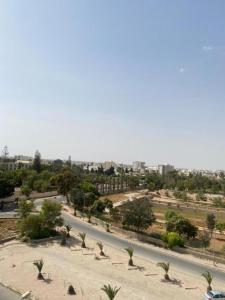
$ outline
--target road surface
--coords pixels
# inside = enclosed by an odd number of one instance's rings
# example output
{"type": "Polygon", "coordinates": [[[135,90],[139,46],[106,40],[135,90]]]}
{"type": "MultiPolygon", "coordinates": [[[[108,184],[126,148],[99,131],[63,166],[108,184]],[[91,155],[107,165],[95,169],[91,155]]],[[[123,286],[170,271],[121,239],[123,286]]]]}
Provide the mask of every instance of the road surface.
{"type": "Polygon", "coordinates": [[[6,288],[0,284],[0,300],[17,300],[21,299],[20,295],[6,288]]]}

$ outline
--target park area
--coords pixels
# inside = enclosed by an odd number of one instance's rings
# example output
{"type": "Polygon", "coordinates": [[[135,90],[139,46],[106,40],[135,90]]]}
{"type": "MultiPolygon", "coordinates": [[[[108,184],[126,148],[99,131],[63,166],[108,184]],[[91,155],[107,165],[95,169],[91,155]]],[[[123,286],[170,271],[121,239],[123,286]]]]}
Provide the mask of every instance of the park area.
{"type": "MultiPolygon", "coordinates": [[[[115,298],[119,300],[125,299],[140,300],[167,300],[171,299],[179,300],[202,299],[206,286],[204,279],[200,276],[195,276],[176,269],[171,265],[169,273],[172,282],[166,282],[163,278],[164,272],[161,268],[157,267],[155,262],[150,261],[139,258],[134,255],[134,267],[128,267],[128,256],[125,250],[118,250],[107,245],[104,245],[105,258],[99,255],[99,249],[96,244],[96,241],[87,237],[86,242],[87,248],[82,249],[80,239],[77,232],[73,232],[72,236],[69,240],[69,246],[62,247],[58,240],[33,244],[28,244],[17,242],[11,242],[0,247],[0,267],[1,271],[0,276],[0,281],[4,284],[13,288],[21,293],[28,291],[37,299],[42,300],[54,299],[55,300],[68,299],[72,298],[86,300],[108,299],[106,295],[101,289],[104,285],[110,284],[111,286],[121,288],[115,298]],[[38,271],[32,262],[39,259],[43,259],[44,263],[42,271],[45,280],[37,280],[38,271]],[[75,289],[77,294],[74,296],[69,296],[66,291],[71,283],[75,289]]],[[[216,281],[214,287],[218,288],[222,288],[222,284],[216,281]]]]}

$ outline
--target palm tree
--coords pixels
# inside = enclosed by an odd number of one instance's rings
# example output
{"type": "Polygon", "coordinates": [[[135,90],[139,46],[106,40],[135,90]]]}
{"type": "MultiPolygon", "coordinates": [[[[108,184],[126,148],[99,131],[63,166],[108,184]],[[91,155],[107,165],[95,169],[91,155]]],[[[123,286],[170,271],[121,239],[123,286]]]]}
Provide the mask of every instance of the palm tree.
{"type": "Polygon", "coordinates": [[[106,224],[106,232],[110,232],[110,224],[108,222],[104,223],[106,224]]]}
{"type": "Polygon", "coordinates": [[[65,225],[66,231],[66,235],[68,239],[70,236],[70,232],[72,228],[72,226],[70,225],[65,225]]]}
{"type": "Polygon", "coordinates": [[[133,266],[133,259],[132,258],[134,253],[134,249],[131,247],[127,247],[129,248],[125,248],[125,252],[126,250],[129,256],[128,266],[129,264],[129,266],[133,266]]]}
{"type": "Polygon", "coordinates": [[[41,260],[37,260],[32,263],[37,267],[38,271],[38,274],[37,279],[41,280],[45,279],[44,278],[41,272],[43,267],[44,263],[43,259],[39,259],[41,260]]]}
{"type": "Polygon", "coordinates": [[[97,244],[100,250],[100,256],[105,256],[104,252],[103,251],[103,245],[101,241],[97,242],[97,244]]]}
{"type": "Polygon", "coordinates": [[[206,280],[208,285],[207,290],[208,292],[212,290],[211,284],[213,279],[213,276],[211,272],[207,271],[205,271],[205,272],[201,274],[205,279],[206,280]]]}
{"type": "Polygon", "coordinates": [[[85,240],[86,236],[86,233],[79,233],[79,235],[82,241],[82,245],[81,246],[82,248],[86,248],[85,240]]]}
{"type": "Polygon", "coordinates": [[[170,263],[160,262],[156,264],[158,265],[157,266],[161,267],[165,272],[164,279],[169,281],[170,279],[169,275],[168,274],[170,266],[170,263]]]}
{"type": "Polygon", "coordinates": [[[109,283],[108,285],[104,285],[103,288],[100,289],[103,290],[107,295],[109,300],[113,300],[120,289],[120,288],[115,287],[111,287],[109,283]]]}

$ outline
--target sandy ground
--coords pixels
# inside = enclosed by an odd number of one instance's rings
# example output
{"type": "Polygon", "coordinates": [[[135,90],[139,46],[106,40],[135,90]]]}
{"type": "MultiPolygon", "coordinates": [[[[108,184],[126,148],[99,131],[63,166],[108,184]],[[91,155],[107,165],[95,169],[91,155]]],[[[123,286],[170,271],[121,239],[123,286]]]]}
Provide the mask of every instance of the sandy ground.
{"type": "MultiPolygon", "coordinates": [[[[134,256],[134,262],[136,267],[129,269],[127,264],[128,256],[126,252],[122,250],[120,251],[108,246],[103,247],[108,258],[100,258],[96,241],[88,238],[86,242],[88,248],[84,250],[80,248],[80,241],[75,232],[73,232],[74,237],[71,238],[71,247],[63,247],[59,245],[57,241],[34,246],[28,246],[27,244],[11,242],[0,248],[0,282],[12,286],[22,293],[31,289],[33,295],[39,300],[84,299],[108,299],[101,289],[102,285],[110,283],[113,286],[121,287],[116,299],[120,300],[124,299],[137,300],[169,300],[175,299],[179,300],[202,299],[206,285],[202,277],[192,277],[175,269],[171,265],[170,276],[174,279],[174,283],[163,282],[163,271],[150,261],[145,260],[134,256]],[[45,281],[37,280],[37,271],[32,262],[42,257],[45,263],[43,270],[45,281]],[[67,288],[70,283],[76,288],[77,296],[71,296],[67,295],[67,288]]],[[[213,287],[222,288],[215,283],[213,287]]]]}

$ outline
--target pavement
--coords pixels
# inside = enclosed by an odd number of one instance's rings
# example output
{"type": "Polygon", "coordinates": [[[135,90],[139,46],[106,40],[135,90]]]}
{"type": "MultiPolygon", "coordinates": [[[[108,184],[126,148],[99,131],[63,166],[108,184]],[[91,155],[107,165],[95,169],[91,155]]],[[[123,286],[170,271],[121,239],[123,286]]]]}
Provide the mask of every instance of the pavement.
{"type": "Polygon", "coordinates": [[[21,297],[18,293],[14,292],[9,289],[5,287],[0,284],[0,300],[17,300],[21,299],[21,297]]]}

